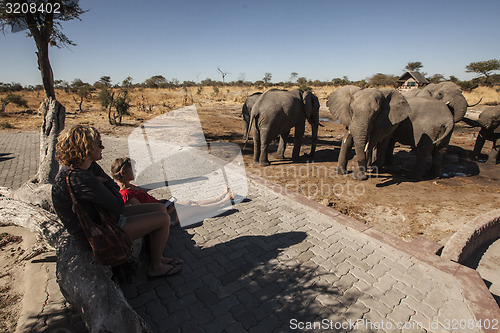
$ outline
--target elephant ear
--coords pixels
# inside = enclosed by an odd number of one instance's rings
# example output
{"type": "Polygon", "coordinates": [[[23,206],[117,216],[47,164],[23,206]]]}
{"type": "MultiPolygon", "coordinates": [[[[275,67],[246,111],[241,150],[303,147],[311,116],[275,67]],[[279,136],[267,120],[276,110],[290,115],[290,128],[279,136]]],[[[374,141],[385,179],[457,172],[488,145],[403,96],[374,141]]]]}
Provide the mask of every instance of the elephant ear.
{"type": "Polygon", "coordinates": [[[319,121],[319,119],[315,119],[315,115],[317,114],[316,110],[319,110],[319,101],[316,95],[315,95],[311,92],[307,91],[302,95],[304,106],[305,104],[305,111],[306,117],[311,124],[312,124],[319,121]]]}
{"type": "Polygon", "coordinates": [[[383,104],[383,113],[387,115],[390,122],[394,125],[400,123],[408,117],[410,113],[410,105],[400,92],[394,89],[380,89],[385,98],[385,102],[383,104]]]}
{"type": "Polygon", "coordinates": [[[361,90],[361,88],[351,85],[347,85],[349,86],[344,86],[336,90],[328,96],[326,105],[329,109],[330,113],[342,124],[348,127],[352,118],[352,110],[350,106],[352,99],[353,94],[357,91],[361,90]]]}

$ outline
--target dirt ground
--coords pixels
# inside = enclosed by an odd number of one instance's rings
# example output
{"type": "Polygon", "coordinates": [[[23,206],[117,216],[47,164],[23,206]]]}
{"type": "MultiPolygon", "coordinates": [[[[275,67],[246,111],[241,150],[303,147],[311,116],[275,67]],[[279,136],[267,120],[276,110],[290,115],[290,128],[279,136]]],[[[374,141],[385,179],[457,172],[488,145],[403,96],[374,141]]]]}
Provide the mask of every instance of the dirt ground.
{"type": "Polygon", "coordinates": [[[21,302],[25,288],[23,279],[25,263],[23,256],[29,248],[35,244],[36,240],[36,236],[24,228],[11,226],[0,227],[0,323],[0,332],[14,332],[21,308],[21,302]]]}
{"type": "MultiPolygon", "coordinates": [[[[442,178],[414,181],[404,176],[411,168],[415,158],[408,147],[400,146],[395,149],[394,165],[389,169],[371,172],[368,181],[357,181],[350,175],[339,175],[334,172],[336,166],[344,128],[334,120],[324,105],[320,111],[320,118],[323,125],[319,130],[318,143],[314,159],[303,159],[297,162],[276,160],[272,152],[270,156],[271,166],[265,167],[252,164],[253,151],[251,139],[243,153],[246,170],[285,187],[286,191],[299,193],[378,229],[408,241],[418,236],[422,236],[444,244],[453,233],[476,216],[497,208],[500,201],[500,165],[493,165],[469,160],[468,156],[472,150],[478,130],[461,123],[457,123],[445,160],[442,178]]],[[[8,242],[0,251],[1,274],[0,279],[0,331],[12,332],[16,325],[22,294],[18,282],[24,268],[18,261],[24,250],[17,242],[8,242]]],[[[231,102],[206,100],[196,105],[207,142],[225,141],[238,144],[243,150],[243,122],[240,117],[242,100],[238,99],[231,102]]],[[[117,127],[107,124],[107,115],[94,106],[89,112],[78,113],[68,108],[66,122],[67,126],[78,123],[96,126],[104,134],[126,136],[144,121],[156,115],[133,114],[124,118],[124,125],[117,127]]],[[[12,129],[0,126],[0,130],[39,130],[42,118],[34,112],[14,112],[1,116],[0,123],[5,122],[13,124],[12,129]]],[[[300,155],[310,152],[310,128],[306,128],[306,136],[300,155]]],[[[290,137],[285,156],[290,157],[294,139],[290,137]]],[[[355,165],[355,155],[348,163],[349,170],[355,165]]],[[[492,145],[488,141],[482,152],[487,153],[492,145]]],[[[323,104],[326,94],[319,99],[323,104]]],[[[275,151],[277,147],[273,145],[270,151],[275,151]]],[[[0,233],[5,232],[2,226],[0,233]]]]}

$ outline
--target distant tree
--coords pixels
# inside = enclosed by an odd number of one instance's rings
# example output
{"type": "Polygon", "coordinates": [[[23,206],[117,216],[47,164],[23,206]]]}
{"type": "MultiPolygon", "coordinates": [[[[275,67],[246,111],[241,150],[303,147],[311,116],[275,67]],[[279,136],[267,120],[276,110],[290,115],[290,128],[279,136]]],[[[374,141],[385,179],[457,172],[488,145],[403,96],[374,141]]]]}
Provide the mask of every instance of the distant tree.
{"type": "Polygon", "coordinates": [[[272,73],[266,72],[263,79],[264,83],[266,83],[267,84],[271,82],[272,77],[272,73]]]}
{"type": "Polygon", "coordinates": [[[353,84],[362,88],[365,88],[369,86],[367,81],[364,79],[359,81],[353,82],[353,84]]]}
{"type": "Polygon", "coordinates": [[[28,106],[27,102],[22,96],[15,94],[8,94],[8,95],[1,99],[0,100],[0,113],[4,112],[7,105],[11,103],[12,103],[20,107],[24,107],[28,108],[28,106]]]}
{"type": "Polygon", "coordinates": [[[428,78],[428,80],[432,83],[437,83],[445,81],[445,77],[441,74],[434,74],[434,75],[428,78]]]}
{"type": "Polygon", "coordinates": [[[290,81],[293,82],[297,79],[298,75],[298,73],[296,72],[292,72],[290,75],[290,81]]]}
{"type": "Polygon", "coordinates": [[[348,78],[347,76],[343,76],[343,78],[336,78],[332,79],[332,82],[334,86],[343,86],[348,85],[352,83],[348,78]]]}
{"type": "Polygon", "coordinates": [[[492,59],[485,61],[473,62],[466,66],[466,72],[471,72],[479,74],[484,76],[485,78],[485,83],[490,84],[490,82],[489,78],[491,74],[491,72],[500,70],[500,61],[496,59],[492,59]]]}
{"type": "Polygon", "coordinates": [[[215,84],[215,83],[212,79],[208,78],[207,78],[201,81],[201,83],[202,86],[210,86],[215,84]]]}
{"type": "Polygon", "coordinates": [[[130,89],[133,87],[132,80],[133,82],[133,78],[129,76],[127,78],[123,80],[121,85],[123,88],[130,89]]]}
{"type": "Polygon", "coordinates": [[[98,89],[111,88],[112,86],[112,81],[110,76],[101,76],[100,79],[93,84],[94,88],[98,89]]]}
{"type": "Polygon", "coordinates": [[[305,85],[307,85],[307,78],[303,77],[299,77],[297,80],[297,84],[300,86],[305,85]]]}
{"type": "Polygon", "coordinates": [[[21,84],[13,82],[14,83],[9,83],[3,84],[5,83],[0,83],[0,92],[18,92],[23,90],[23,86],[21,84]]]}
{"type": "Polygon", "coordinates": [[[70,91],[73,95],[73,99],[74,101],[77,105],[79,113],[83,111],[82,107],[84,100],[89,98],[91,96],[92,92],[94,89],[90,84],[86,83],[85,83],[80,79],[75,79],[72,83],[70,87],[70,91]]]}
{"type": "Polygon", "coordinates": [[[413,62],[409,62],[405,67],[404,71],[420,71],[421,68],[423,68],[423,66],[421,62],[419,61],[415,61],[413,62]]]}
{"type": "Polygon", "coordinates": [[[368,83],[373,86],[395,86],[397,81],[398,77],[394,75],[390,75],[379,73],[377,73],[368,79],[368,83]]]}
{"type": "Polygon", "coordinates": [[[148,88],[158,88],[165,85],[167,81],[164,76],[160,75],[156,75],[151,77],[144,82],[144,85],[148,88]]]}
{"type": "Polygon", "coordinates": [[[450,75],[449,77],[449,81],[456,83],[460,81],[459,80],[456,76],[450,75]]]}
{"type": "Polygon", "coordinates": [[[107,111],[108,115],[108,120],[111,125],[121,125],[123,115],[128,114],[128,111],[131,107],[130,103],[129,90],[127,87],[123,87],[119,90],[116,96],[116,90],[111,86],[109,77],[101,77],[99,84],[100,90],[98,94],[98,100],[103,110],[107,111]]]}

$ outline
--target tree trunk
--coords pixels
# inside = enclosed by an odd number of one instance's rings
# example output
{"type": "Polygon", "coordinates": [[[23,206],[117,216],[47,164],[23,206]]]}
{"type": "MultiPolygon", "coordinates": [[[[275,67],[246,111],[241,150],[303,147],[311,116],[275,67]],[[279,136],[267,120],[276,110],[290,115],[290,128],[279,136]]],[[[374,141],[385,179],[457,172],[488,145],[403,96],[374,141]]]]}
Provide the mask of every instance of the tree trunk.
{"type": "MultiPolygon", "coordinates": [[[[37,53],[36,51],[38,63],[38,68],[41,72],[42,82],[45,92],[47,98],[51,98],[55,99],[55,90],[54,85],[53,72],[50,64],[49,55],[49,47],[48,42],[42,41],[40,43],[36,42],[38,51],[37,53]]],[[[47,38],[45,35],[43,38],[47,38]]]]}
{"type": "Polygon", "coordinates": [[[57,281],[63,294],[71,305],[81,313],[84,322],[91,333],[96,332],[152,332],[148,325],[131,307],[127,302],[118,286],[109,278],[110,272],[108,267],[97,264],[91,251],[83,246],[67,233],[57,216],[38,207],[9,198],[0,197],[0,225],[16,225],[24,227],[40,235],[53,247],[57,248],[57,281]]]}
{"type": "Polygon", "coordinates": [[[57,101],[53,98],[48,97],[40,106],[39,111],[43,117],[43,121],[40,136],[40,162],[37,174],[31,182],[41,184],[53,183],[53,182],[58,171],[58,164],[55,159],[55,148],[57,141],[57,137],[64,127],[65,121],[65,108],[57,101]]]}

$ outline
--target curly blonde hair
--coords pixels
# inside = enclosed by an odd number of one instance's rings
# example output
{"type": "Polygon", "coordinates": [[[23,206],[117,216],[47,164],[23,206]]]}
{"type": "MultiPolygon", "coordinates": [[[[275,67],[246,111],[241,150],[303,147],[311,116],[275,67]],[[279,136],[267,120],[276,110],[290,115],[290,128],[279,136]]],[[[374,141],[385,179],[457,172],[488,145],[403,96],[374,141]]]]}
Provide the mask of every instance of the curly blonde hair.
{"type": "Polygon", "coordinates": [[[85,125],[75,125],[68,129],[65,129],[60,133],[56,147],[56,160],[61,164],[72,167],[80,167],[91,152],[101,145],[101,138],[97,129],[93,127],[85,125]]]}
{"type": "Polygon", "coordinates": [[[111,171],[112,177],[116,180],[122,181],[123,179],[122,175],[119,173],[124,169],[132,166],[130,157],[124,157],[122,158],[118,158],[113,161],[111,167],[111,171]]]}

